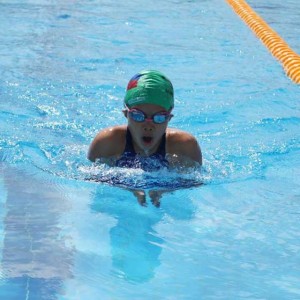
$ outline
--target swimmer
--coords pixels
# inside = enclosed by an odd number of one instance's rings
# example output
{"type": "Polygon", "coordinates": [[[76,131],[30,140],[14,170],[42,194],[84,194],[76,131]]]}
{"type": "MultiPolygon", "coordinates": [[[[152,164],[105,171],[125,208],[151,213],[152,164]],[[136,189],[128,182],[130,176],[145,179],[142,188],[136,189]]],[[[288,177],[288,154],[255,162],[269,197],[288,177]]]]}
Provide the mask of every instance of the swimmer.
{"type": "Polygon", "coordinates": [[[123,125],[107,128],[99,132],[92,142],[89,149],[88,158],[93,162],[99,159],[106,159],[112,165],[123,167],[139,167],[143,168],[143,163],[139,164],[139,160],[143,161],[143,157],[149,157],[160,162],[162,167],[177,164],[181,166],[192,166],[196,164],[202,165],[202,154],[198,143],[194,136],[186,132],[172,128],[168,128],[168,124],[173,116],[172,112],[174,105],[174,95],[172,83],[161,72],[150,70],[138,73],[129,81],[124,101],[124,115],[127,119],[127,125],[123,125]]]}
{"type": "Polygon", "coordinates": [[[128,84],[124,100],[124,106],[123,113],[127,121],[127,125],[119,125],[104,129],[99,132],[91,143],[88,154],[88,159],[94,162],[98,160],[106,163],[112,166],[132,168],[140,168],[147,171],[158,170],[162,168],[202,166],[202,155],[200,147],[195,137],[189,133],[178,129],[168,127],[169,122],[173,116],[172,112],[174,107],[174,93],[171,81],[159,71],[151,70],[147,70],[139,73],[132,77],[128,84]]]}

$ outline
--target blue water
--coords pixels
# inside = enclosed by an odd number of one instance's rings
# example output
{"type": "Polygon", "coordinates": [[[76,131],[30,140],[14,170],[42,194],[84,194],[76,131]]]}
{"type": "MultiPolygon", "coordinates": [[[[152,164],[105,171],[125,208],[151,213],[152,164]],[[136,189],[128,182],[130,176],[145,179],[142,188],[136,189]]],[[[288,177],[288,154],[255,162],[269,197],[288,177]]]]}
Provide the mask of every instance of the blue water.
{"type": "MultiPolygon", "coordinates": [[[[299,86],[293,84],[280,65],[232,10],[225,1],[162,1],[155,5],[145,1],[0,1],[0,257],[0,300],[84,299],[300,299],[300,171],[300,121],[299,86]],[[176,106],[170,126],[191,132],[201,144],[204,160],[203,170],[171,171],[150,174],[139,170],[120,170],[102,165],[94,167],[85,157],[91,139],[102,128],[125,122],[121,109],[125,86],[132,75],[145,68],[159,69],[171,79],[175,87],[176,106]],[[140,206],[129,187],[146,189],[148,206],[140,206]],[[151,203],[148,192],[172,186],[162,195],[160,208],[151,203]],[[119,176],[119,186],[87,180],[96,176],[104,177],[119,176]]],[[[252,0],[248,2],[299,54],[299,0],[261,2],[252,0]]]]}

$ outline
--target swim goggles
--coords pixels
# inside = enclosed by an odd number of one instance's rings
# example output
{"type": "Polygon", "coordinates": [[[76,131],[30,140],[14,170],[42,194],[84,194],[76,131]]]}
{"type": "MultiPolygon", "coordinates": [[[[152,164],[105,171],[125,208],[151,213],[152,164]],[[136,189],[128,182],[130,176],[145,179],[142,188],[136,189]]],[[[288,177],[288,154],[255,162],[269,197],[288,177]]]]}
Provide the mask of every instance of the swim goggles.
{"type": "Polygon", "coordinates": [[[162,124],[170,120],[173,115],[168,112],[159,112],[153,115],[149,118],[147,118],[147,116],[144,112],[137,109],[130,109],[127,107],[126,106],[128,113],[129,117],[134,121],[140,123],[147,121],[151,121],[156,124],[162,124]]]}

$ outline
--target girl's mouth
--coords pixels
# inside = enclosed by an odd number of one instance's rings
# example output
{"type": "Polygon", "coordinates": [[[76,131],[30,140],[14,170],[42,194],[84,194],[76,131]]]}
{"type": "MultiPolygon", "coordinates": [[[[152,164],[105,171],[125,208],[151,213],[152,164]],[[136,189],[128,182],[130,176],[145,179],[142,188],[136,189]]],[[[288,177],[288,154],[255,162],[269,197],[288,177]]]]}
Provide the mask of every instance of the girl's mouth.
{"type": "Polygon", "coordinates": [[[152,142],[153,138],[148,136],[143,136],[142,139],[145,144],[150,144],[152,142]]]}

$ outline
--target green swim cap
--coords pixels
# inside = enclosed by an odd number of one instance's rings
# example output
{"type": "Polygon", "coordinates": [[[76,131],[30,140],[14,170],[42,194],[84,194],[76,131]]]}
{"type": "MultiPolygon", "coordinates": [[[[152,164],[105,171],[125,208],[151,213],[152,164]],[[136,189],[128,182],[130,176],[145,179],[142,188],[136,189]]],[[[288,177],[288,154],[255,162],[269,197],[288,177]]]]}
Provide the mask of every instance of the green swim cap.
{"type": "Polygon", "coordinates": [[[170,80],[164,75],[161,72],[153,70],[146,70],[139,73],[132,77],[128,84],[124,101],[125,105],[130,108],[137,105],[144,104],[153,104],[161,106],[168,111],[174,107],[174,93],[172,84],[170,80]]]}

